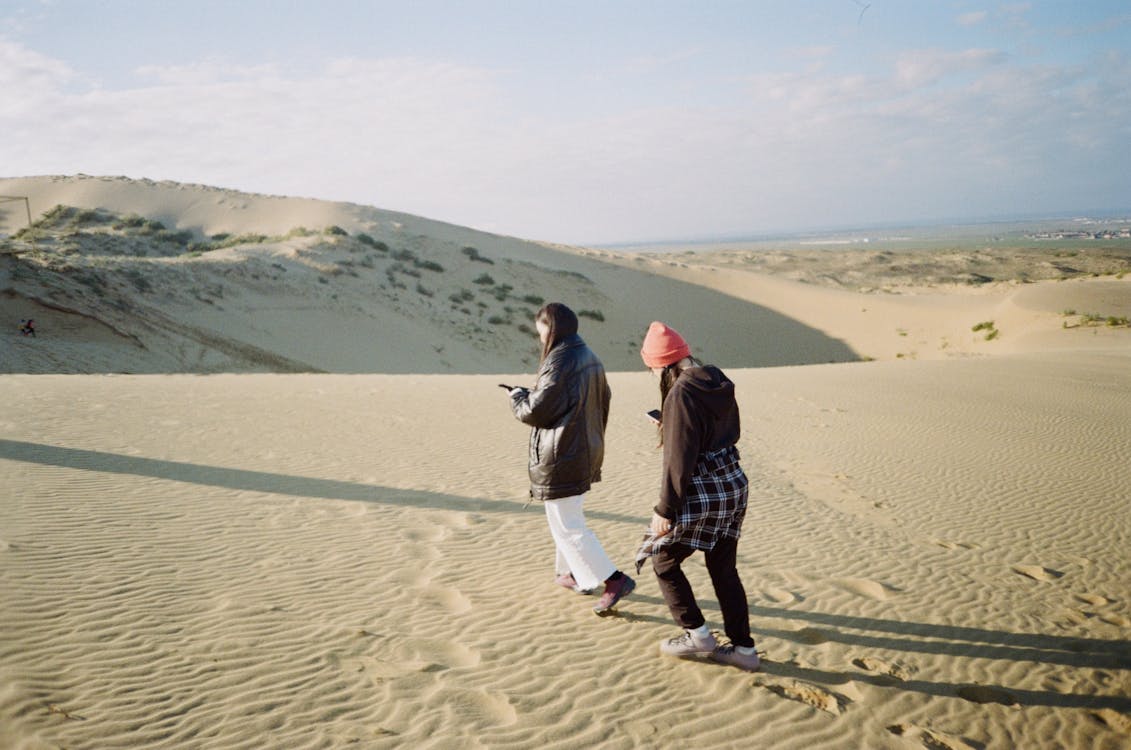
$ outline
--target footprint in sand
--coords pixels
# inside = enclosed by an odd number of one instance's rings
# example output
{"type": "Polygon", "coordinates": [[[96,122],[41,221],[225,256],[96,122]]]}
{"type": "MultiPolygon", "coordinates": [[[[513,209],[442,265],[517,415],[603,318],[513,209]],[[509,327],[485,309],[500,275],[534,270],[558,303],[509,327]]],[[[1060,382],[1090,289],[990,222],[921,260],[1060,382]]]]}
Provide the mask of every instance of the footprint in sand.
{"type": "MultiPolygon", "coordinates": [[[[1069,625],[1075,625],[1080,624],[1094,617],[1107,624],[1122,628],[1131,627],[1131,619],[1118,613],[1098,611],[1089,611],[1073,608],[1068,608],[1062,611],[1060,620],[1056,624],[1069,625]]],[[[1076,599],[1098,610],[1112,603],[1116,600],[1098,594],[1088,593],[1075,594],[1076,599]]]]}
{"type": "Polygon", "coordinates": [[[817,686],[805,683],[784,683],[780,684],[765,684],[765,688],[788,699],[797,701],[834,715],[839,716],[850,701],[846,697],[838,695],[817,686]]]}
{"type": "Polygon", "coordinates": [[[963,549],[969,550],[976,549],[978,545],[972,543],[960,542],[938,539],[933,539],[933,543],[940,547],[948,550],[963,549]]]}
{"type": "Polygon", "coordinates": [[[445,686],[437,690],[425,699],[427,705],[442,706],[444,711],[454,716],[457,726],[476,728],[502,726],[513,724],[518,720],[518,713],[505,695],[485,690],[450,687],[445,686]]]}
{"type": "Polygon", "coordinates": [[[655,746],[660,735],[660,727],[656,722],[644,720],[627,721],[622,726],[629,736],[635,741],[637,745],[650,746],[655,746]]]}
{"type": "Polygon", "coordinates": [[[440,526],[436,525],[409,529],[402,534],[402,538],[415,542],[438,542],[443,540],[447,533],[447,530],[440,526]]]}
{"type": "Polygon", "coordinates": [[[888,731],[895,735],[918,741],[926,748],[933,750],[973,750],[976,746],[968,743],[961,739],[948,734],[910,724],[897,724],[886,727],[888,731]]]}
{"type": "Polygon", "coordinates": [[[1108,624],[1123,628],[1131,627],[1131,619],[1128,618],[1122,615],[1114,614],[1103,614],[1098,618],[1102,621],[1108,624]]]}
{"type": "Polygon", "coordinates": [[[862,657],[852,660],[853,665],[867,672],[889,679],[892,683],[909,679],[912,671],[900,665],[895,664],[873,657],[862,657]]]}
{"type": "Polygon", "coordinates": [[[854,594],[880,601],[886,601],[891,593],[898,593],[899,589],[892,586],[867,579],[841,579],[831,581],[841,588],[854,594]]]}
{"type": "Polygon", "coordinates": [[[392,680],[427,671],[431,664],[423,662],[395,662],[365,656],[361,657],[348,657],[341,660],[341,669],[345,672],[365,672],[375,685],[388,680],[392,680]]]}
{"type": "Polygon", "coordinates": [[[795,637],[798,642],[810,645],[816,645],[824,643],[828,641],[828,637],[825,633],[818,629],[812,628],[804,628],[796,632],[795,637]]]}
{"type": "Polygon", "coordinates": [[[459,590],[437,585],[429,585],[422,588],[419,593],[419,597],[426,605],[442,609],[451,614],[463,614],[472,608],[472,602],[459,590]]]}
{"type": "Polygon", "coordinates": [[[1091,618],[1089,614],[1074,608],[1063,608],[1051,622],[1063,628],[1071,628],[1087,622],[1091,618]]]}
{"type": "Polygon", "coordinates": [[[1110,708],[1105,708],[1091,712],[1095,717],[1115,731],[1127,735],[1131,735],[1131,718],[1128,717],[1110,708]]]}
{"type": "Polygon", "coordinates": [[[963,699],[974,703],[983,704],[995,703],[1009,707],[1020,708],[1016,698],[1008,692],[999,688],[979,685],[967,685],[957,688],[956,694],[963,699]]]}
{"type": "Polygon", "coordinates": [[[434,577],[434,575],[419,568],[412,568],[410,569],[403,569],[392,573],[389,577],[389,581],[404,588],[421,589],[425,589],[434,577]]]}
{"type": "Polygon", "coordinates": [[[805,597],[782,588],[772,587],[764,590],[762,593],[765,598],[777,604],[790,604],[803,601],[805,597]]]}
{"type": "Polygon", "coordinates": [[[457,642],[445,641],[420,640],[413,642],[408,646],[416,659],[428,659],[442,669],[451,668],[477,667],[481,661],[481,656],[478,651],[467,647],[457,642]]]}
{"type": "Polygon", "coordinates": [[[1055,580],[1064,576],[1064,573],[1056,570],[1035,565],[1018,565],[1011,568],[1014,572],[1038,581],[1047,582],[1055,580]]]}

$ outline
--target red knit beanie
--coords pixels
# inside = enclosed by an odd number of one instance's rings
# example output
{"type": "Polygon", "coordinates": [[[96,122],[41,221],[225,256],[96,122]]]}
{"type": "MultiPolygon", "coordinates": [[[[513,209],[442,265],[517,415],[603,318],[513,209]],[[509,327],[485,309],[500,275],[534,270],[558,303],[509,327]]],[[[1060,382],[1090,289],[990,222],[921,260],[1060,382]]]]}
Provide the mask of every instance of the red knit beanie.
{"type": "Polygon", "coordinates": [[[652,322],[644,339],[641,351],[641,355],[645,365],[650,368],[663,367],[677,362],[692,354],[687,343],[679,333],[660,322],[652,322]]]}

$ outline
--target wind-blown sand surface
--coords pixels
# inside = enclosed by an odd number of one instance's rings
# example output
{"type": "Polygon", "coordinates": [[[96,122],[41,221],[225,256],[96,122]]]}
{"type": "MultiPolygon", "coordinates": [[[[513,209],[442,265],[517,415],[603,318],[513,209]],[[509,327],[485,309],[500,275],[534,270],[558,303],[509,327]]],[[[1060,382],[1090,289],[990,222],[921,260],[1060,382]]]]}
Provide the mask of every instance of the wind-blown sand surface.
{"type": "MultiPolygon", "coordinates": [[[[13,324],[0,346],[0,636],[0,748],[640,747],[907,748],[1131,748],[1131,283],[1127,250],[1076,252],[1069,268],[1060,249],[915,256],[914,268],[851,252],[803,255],[659,256],[563,247],[497,236],[374,208],[148,181],[80,176],[0,179],[0,193],[32,196],[37,228],[0,242],[0,314],[13,324]],[[644,411],[658,404],[657,382],[641,371],[637,350],[648,321],[661,318],[686,335],[696,353],[726,369],[738,386],[751,505],[739,555],[764,668],[760,673],[658,656],[657,642],[676,633],[648,567],[614,617],[595,618],[592,601],[553,585],[553,550],[540,505],[526,505],[526,428],[513,419],[498,382],[529,383],[537,365],[530,319],[542,298],[589,310],[580,332],[608,365],[614,394],[604,481],[589,495],[587,516],[614,560],[628,570],[657,495],[660,455],[644,411]],[[14,335],[15,321],[33,315],[41,324],[38,339],[14,335]],[[977,268],[978,284],[951,283],[977,268]]],[[[723,624],[699,559],[688,570],[713,629],[723,624]]],[[[4,230],[20,216],[6,203],[4,230]]]]}
{"type": "MultiPolygon", "coordinates": [[[[512,419],[494,376],[10,376],[0,379],[0,482],[6,489],[1,548],[0,745],[7,747],[679,747],[1127,747],[1131,740],[1131,531],[1127,463],[1131,434],[1131,358],[1124,352],[905,363],[875,363],[734,371],[744,417],[743,453],[753,492],[739,559],[766,668],[759,674],[659,657],[656,643],[674,631],[648,568],[616,617],[595,618],[591,601],[552,584],[552,547],[539,506],[524,507],[526,429],[512,419]]],[[[628,568],[659,479],[655,434],[640,413],[657,400],[650,375],[612,374],[614,397],[605,480],[590,496],[588,517],[616,561],[628,568]]],[[[722,627],[703,567],[689,566],[712,627],[722,627]]]]}

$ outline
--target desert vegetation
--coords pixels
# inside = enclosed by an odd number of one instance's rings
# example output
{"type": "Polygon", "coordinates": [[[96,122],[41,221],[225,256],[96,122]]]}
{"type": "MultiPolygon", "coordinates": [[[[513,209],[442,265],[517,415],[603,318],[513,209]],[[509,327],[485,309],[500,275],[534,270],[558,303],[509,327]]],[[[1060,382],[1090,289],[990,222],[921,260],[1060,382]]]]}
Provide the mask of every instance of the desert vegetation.
{"type": "Polygon", "coordinates": [[[1062,312],[1063,316],[1077,319],[1071,323],[1067,320],[1063,321],[1062,328],[1092,327],[1104,326],[1113,327],[1131,327],[1131,320],[1127,316],[1109,315],[1094,313],[1079,314],[1073,309],[1069,309],[1062,312]]]}
{"type": "Polygon", "coordinates": [[[1000,331],[996,329],[994,321],[983,321],[973,326],[971,330],[976,333],[984,331],[984,340],[989,341],[996,339],[1000,335],[1000,331]]]}
{"type": "Polygon", "coordinates": [[[479,250],[470,246],[466,246],[461,249],[461,253],[469,258],[471,261],[494,265],[494,260],[486,257],[482,256],[479,250]]]}

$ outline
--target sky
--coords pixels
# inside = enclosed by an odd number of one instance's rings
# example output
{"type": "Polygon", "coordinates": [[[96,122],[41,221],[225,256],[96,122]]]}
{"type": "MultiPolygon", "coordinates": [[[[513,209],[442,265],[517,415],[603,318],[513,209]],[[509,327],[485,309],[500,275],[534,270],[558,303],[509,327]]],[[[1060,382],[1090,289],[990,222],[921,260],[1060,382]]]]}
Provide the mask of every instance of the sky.
{"type": "Polygon", "coordinates": [[[0,0],[0,177],[79,173],[179,181],[254,192],[354,202],[523,238],[575,244],[689,240],[823,229],[1131,211],[1131,4],[1125,0],[1001,2],[966,0],[593,1],[585,0],[0,0]]]}

